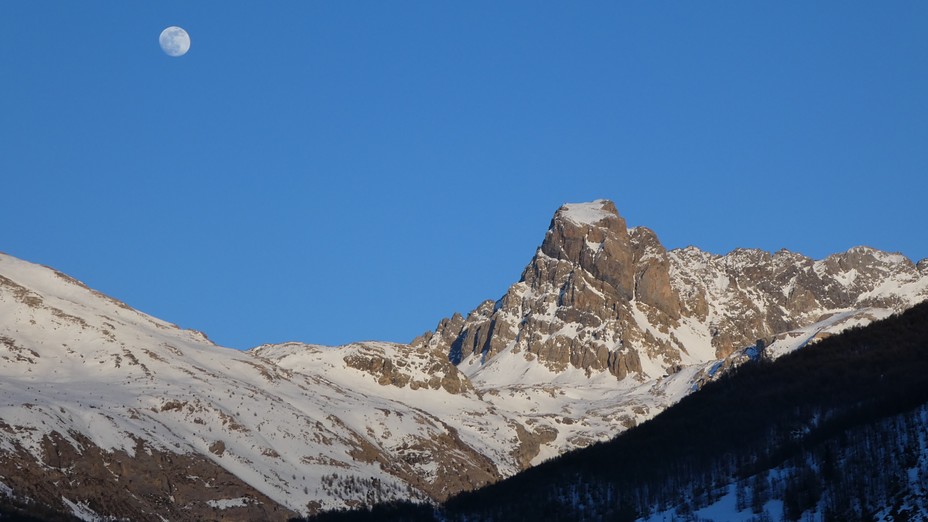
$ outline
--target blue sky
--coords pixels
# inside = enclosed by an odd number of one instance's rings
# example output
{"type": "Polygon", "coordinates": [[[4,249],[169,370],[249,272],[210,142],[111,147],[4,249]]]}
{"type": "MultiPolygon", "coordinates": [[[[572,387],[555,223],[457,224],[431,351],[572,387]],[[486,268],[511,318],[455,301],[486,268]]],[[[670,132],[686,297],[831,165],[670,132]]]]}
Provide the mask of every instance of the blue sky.
{"type": "Polygon", "coordinates": [[[928,2],[207,2],[27,2],[0,4],[0,174],[2,181],[0,251],[55,267],[147,313],[206,333],[219,344],[240,348],[289,340],[334,344],[366,339],[408,341],[452,313],[501,296],[530,260],[556,208],[564,202],[611,198],[630,224],[652,227],[667,247],[695,246],[721,254],[738,247],[795,250],[817,258],[861,244],[928,258],[925,210],[928,166],[928,2]],[[157,45],[160,31],[171,24],[186,28],[193,43],[187,56],[168,58],[157,45]]]}

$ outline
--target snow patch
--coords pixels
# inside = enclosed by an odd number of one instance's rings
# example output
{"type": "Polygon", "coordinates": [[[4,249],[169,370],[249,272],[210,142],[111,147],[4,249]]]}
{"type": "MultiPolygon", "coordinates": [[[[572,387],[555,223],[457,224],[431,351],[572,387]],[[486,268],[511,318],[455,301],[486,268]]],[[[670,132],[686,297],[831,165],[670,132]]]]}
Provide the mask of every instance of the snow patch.
{"type": "Polygon", "coordinates": [[[572,203],[564,204],[561,208],[559,214],[563,217],[578,225],[594,225],[610,217],[616,217],[613,213],[603,209],[604,205],[608,202],[605,200],[597,200],[589,203],[572,203]]]}
{"type": "Polygon", "coordinates": [[[238,498],[211,500],[205,502],[211,507],[221,509],[226,509],[242,507],[249,505],[252,501],[249,497],[240,497],[238,498]]]}
{"type": "Polygon", "coordinates": [[[75,517],[86,522],[101,522],[105,519],[89,508],[86,503],[81,501],[76,503],[64,497],[61,497],[62,502],[67,506],[75,517]]]}

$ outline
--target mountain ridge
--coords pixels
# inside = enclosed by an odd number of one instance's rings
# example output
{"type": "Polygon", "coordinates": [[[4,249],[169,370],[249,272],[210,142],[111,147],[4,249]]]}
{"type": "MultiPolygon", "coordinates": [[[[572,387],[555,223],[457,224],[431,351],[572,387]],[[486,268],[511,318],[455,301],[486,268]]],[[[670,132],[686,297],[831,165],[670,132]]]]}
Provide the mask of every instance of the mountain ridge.
{"type": "Polygon", "coordinates": [[[721,257],[691,247],[667,251],[646,227],[628,228],[610,201],[565,205],[555,213],[542,244],[516,284],[497,301],[485,301],[466,317],[456,314],[409,344],[370,341],[335,347],[290,343],[260,346],[244,352],[216,346],[204,335],[143,314],[55,270],[0,254],[0,493],[28,498],[79,517],[109,516],[246,519],[256,517],[273,519],[399,499],[438,499],[499,480],[571,449],[588,446],[644,422],[683,397],[745,361],[782,355],[823,336],[897,312],[928,296],[928,264],[862,247],[815,262],[798,254],[740,250],[721,257]],[[56,489],[35,487],[43,478],[56,477],[56,489]],[[133,483],[127,476],[141,472],[152,479],[133,483]],[[107,496],[112,490],[126,492],[116,500],[107,496]]]}
{"type": "MultiPolygon", "coordinates": [[[[667,251],[654,233],[645,227],[628,228],[610,200],[599,200],[585,204],[566,204],[556,212],[543,243],[517,283],[498,301],[485,301],[470,314],[478,318],[469,325],[453,318],[440,322],[437,331],[420,336],[413,343],[432,343],[435,336],[442,339],[453,359],[458,359],[458,348],[467,347],[461,354],[479,354],[482,361],[516,340],[523,346],[525,335],[543,337],[554,326],[575,323],[579,329],[594,329],[606,321],[619,321],[600,330],[608,339],[593,338],[589,341],[607,349],[578,354],[582,347],[571,346],[572,365],[599,370],[606,367],[620,379],[638,367],[634,355],[615,349],[623,344],[626,330],[632,341],[659,355],[675,356],[662,339],[649,339],[641,323],[673,324],[690,319],[711,323],[710,311],[719,316],[714,331],[681,333],[711,335],[710,346],[721,359],[738,348],[808,324],[812,314],[852,308],[909,306],[928,295],[920,268],[900,254],[887,254],[868,247],[856,247],[818,261],[783,249],[773,254],[758,249],[736,249],[722,257],[691,247],[667,251]],[[710,310],[707,301],[757,298],[738,288],[739,279],[749,290],[774,303],[743,302],[739,310],[710,310]],[[726,315],[757,315],[776,306],[791,308],[790,312],[737,323],[726,315]],[[896,293],[876,287],[886,277],[896,277],[895,284],[908,290],[896,293]],[[535,321],[550,306],[556,306],[545,324],[523,328],[523,323],[535,321]],[[850,296],[864,296],[868,291],[874,295],[868,299],[853,300],[850,296]],[[546,286],[540,300],[531,295],[546,286]],[[788,286],[789,292],[777,298],[776,293],[788,286]],[[801,264],[803,269],[787,270],[801,264]],[[602,312],[609,307],[614,314],[602,312]],[[633,317],[645,313],[648,318],[633,317]]],[[[566,365],[568,349],[543,343],[536,351],[553,366],[566,365]]],[[[666,339],[683,352],[697,343],[689,338],[684,348],[679,339],[666,339]]]]}

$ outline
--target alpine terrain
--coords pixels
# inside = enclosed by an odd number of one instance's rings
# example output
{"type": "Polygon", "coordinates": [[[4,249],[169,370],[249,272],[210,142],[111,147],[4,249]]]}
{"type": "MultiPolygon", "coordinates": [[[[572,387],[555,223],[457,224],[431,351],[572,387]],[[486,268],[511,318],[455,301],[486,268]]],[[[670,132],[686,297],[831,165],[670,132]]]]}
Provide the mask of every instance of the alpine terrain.
{"type": "Polygon", "coordinates": [[[455,314],[408,344],[365,342],[336,347],[292,343],[260,346],[245,352],[214,345],[206,336],[148,316],[55,270],[0,254],[0,512],[90,520],[125,516],[134,520],[285,519],[327,510],[396,500],[437,501],[492,483],[574,449],[586,447],[644,423],[688,395],[753,359],[774,359],[842,331],[893,315],[928,298],[928,259],[915,263],[903,256],[860,246],[818,261],[784,250],[774,253],[741,249],[720,256],[691,247],[668,251],[647,227],[628,228],[610,201],[563,205],[555,214],[542,243],[517,282],[499,300],[486,300],[465,316],[455,314]]]}
{"type": "Polygon", "coordinates": [[[928,305],[925,301],[898,315],[847,331],[772,361],[766,359],[742,365],[680,401],[648,422],[620,434],[612,440],[562,455],[500,482],[450,499],[437,509],[430,506],[398,503],[347,513],[327,513],[315,518],[322,520],[365,520],[376,510],[394,519],[461,521],[543,520],[558,521],[722,521],[726,522],[813,521],[928,521],[928,305]]]}

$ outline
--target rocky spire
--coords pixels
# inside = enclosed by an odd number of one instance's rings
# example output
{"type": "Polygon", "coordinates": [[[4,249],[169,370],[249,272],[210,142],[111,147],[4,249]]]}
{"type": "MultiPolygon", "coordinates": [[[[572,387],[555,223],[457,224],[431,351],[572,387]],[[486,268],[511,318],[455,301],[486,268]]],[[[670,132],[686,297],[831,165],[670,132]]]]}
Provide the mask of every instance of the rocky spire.
{"type": "Polygon", "coordinates": [[[556,372],[572,367],[590,372],[609,371],[620,379],[630,375],[653,378],[686,364],[724,358],[735,351],[790,330],[807,326],[832,314],[871,307],[900,310],[928,297],[928,260],[916,265],[905,257],[861,246],[819,261],[785,250],[773,253],[755,249],[737,249],[724,256],[707,253],[693,247],[668,252],[652,230],[642,227],[629,229],[611,201],[599,200],[588,203],[565,204],[556,211],[539,249],[516,284],[498,301],[485,302],[463,320],[459,317],[443,321],[437,330],[416,341],[447,352],[462,371],[473,376],[505,350],[542,364],[556,372]]]}
{"type": "MultiPolygon", "coordinates": [[[[619,216],[614,204],[607,200],[598,200],[591,203],[565,204],[557,210],[546,234],[540,250],[542,254],[558,261],[566,261],[573,267],[586,271],[597,280],[609,285],[614,292],[626,298],[633,296],[635,271],[630,242],[625,220],[619,216]]],[[[531,273],[527,270],[522,280],[531,280],[531,273]]]]}

